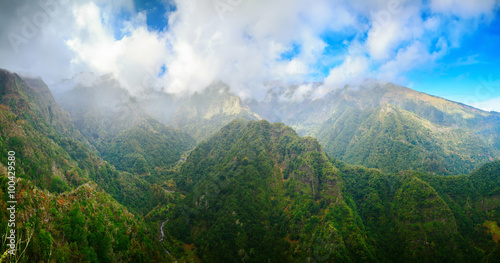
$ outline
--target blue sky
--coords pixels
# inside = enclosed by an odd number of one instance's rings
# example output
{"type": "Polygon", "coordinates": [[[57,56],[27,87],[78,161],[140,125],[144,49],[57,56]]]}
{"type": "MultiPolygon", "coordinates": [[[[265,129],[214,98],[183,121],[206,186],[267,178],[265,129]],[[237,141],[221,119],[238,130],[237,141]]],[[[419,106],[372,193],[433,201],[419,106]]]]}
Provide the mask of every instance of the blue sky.
{"type": "Polygon", "coordinates": [[[261,97],[266,89],[264,83],[277,80],[282,82],[297,83],[320,81],[324,84],[309,93],[313,96],[321,96],[331,90],[369,78],[392,82],[434,95],[486,109],[500,111],[500,52],[496,52],[500,41],[500,13],[498,0],[349,0],[317,0],[312,3],[301,0],[272,0],[268,1],[230,0],[199,1],[195,0],[153,0],[149,1],[83,0],[76,3],[59,3],[49,8],[26,0],[1,4],[0,55],[4,58],[0,63],[1,67],[41,76],[51,84],[83,71],[90,71],[100,74],[113,74],[123,86],[137,93],[146,88],[162,89],[172,93],[187,93],[201,90],[214,81],[221,80],[229,84],[233,92],[244,97],[261,97]],[[37,29],[33,37],[24,35],[24,21],[31,21],[37,29]],[[39,23],[32,19],[44,12],[48,22],[39,23]]]}
{"type": "Polygon", "coordinates": [[[433,66],[424,67],[420,69],[411,71],[407,73],[408,79],[414,89],[453,100],[462,101],[466,97],[476,97],[479,102],[500,96],[500,54],[499,50],[500,36],[500,18],[498,9],[492,22],[481,26],[476,30],[465,36],[458,47],[452,49],[441,59],[433,66]]]}
{"type": "Polygon", "coordinates": [[[167,1],[158,0],[142,1],[138,0],[134,0],[135,7],[137,12],[147,12],[147,24],[150,29],[160,31],[164,30],[168,30],[168,14],[175,11],[175,5],[174,5],[167,1]]]}
{"type": "MultiPolygon", "coordinates": [[[[495,98],[500,96],[500,85],[496,82],[500,80],[500,55],[498,51],[500,40],[500,12],[496,6],[493,11],[490,20],[479,24],[472,30],[465,33],[457,44],[448,50],[446,54],[431,63],[416,67],[404,73],[401,79],[396,80],[399,84],[407,86],[420,91],[452,100],[469,103],[475,103],[495,98]]],[[[341,30],[326,30],[320,33],[320,38],[325,42],[326,46],[322,54],[323,58],[313,65],[316,69],[304,78],[309,81],[321,81],[328,76],[330,69],[342,64],[342,55],[347,53],[349,46],[345,43],[357,38],[366,42],[367,34],[362,34],[353,27],[348,27],[341,30]]],[[[166,10],[175,11],[175,5],[166,4],[161,1],[135,1],[137,10],[148,12],[147,25],[152,30],[168,30],[168,14],[166,10]]],[[[292,42],[289,49],[280,54],[279,60],[286,61],[292,60],[301,53],[302,45],[296,42],[292,42]]],[[[424,9],[419,13],[422,19],[432,15],[430,11],[424,9]]],[[[456,15],[444,18],[448,20],[460,20],[456,15]]],[[[376,70],[379,63],[370,66],[376,70]]],[[[440,35],[446,37],[445,33],[440,35]]]]}

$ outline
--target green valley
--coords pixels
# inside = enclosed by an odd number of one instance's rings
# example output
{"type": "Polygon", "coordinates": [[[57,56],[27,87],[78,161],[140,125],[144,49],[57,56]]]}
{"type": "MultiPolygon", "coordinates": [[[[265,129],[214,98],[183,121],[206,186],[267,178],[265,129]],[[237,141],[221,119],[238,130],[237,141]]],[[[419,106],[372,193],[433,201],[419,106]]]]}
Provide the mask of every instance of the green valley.
{"type": "MultiPolygon", "coordinates": [[[[500,164],[497,145],[497,114],[485,112],[387,84],[375,87],[364,96],[352,95],[361,91],[335,91],[315,103],[305,100],[273,111],[274,119],[284,118],[302,133],[318,137],[302,137],[292,128],[278,122],[258,121],[266,112],[252,113],[255,103],[250,106],[227,90],[216,85],[203,94],[177,100],[160,96],[156,98],[133,97],[105,76],[94,86],[80,86],[58,96],[61,108],[41,79],[20,78],[17,74],[2,70],[0,74],[1,93],[0,120],[0,149],[16,152],[18,251],[14,259],[3,251],[1,261],[36,262],[426,262],[495,262],[499,252],[498,227],[500,220],[500,164]],[[173,104],[163,109],[158,105],[170,99],[173,104]],[[176,109],[169,115],[169,107],[176,109]]],[[[0,157],[2,209],[0,225],[7,232],[8,164],[7,154],[0,157]]],[[[269,109],[279,104],[267,101],[269,109]]]]}

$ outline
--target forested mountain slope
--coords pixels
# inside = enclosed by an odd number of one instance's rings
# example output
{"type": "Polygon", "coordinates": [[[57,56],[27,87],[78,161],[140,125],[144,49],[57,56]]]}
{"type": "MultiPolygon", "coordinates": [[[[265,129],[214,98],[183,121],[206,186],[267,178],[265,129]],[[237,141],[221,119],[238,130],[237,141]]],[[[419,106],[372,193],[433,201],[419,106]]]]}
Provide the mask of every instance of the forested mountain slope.
{"type": "Polygon", "coordinates": [[[233,262],[243,260],[250,262],[333,262],[482,262],[493,262],[499,247],[487,226],[495,226],[500,220],[499,175],[500,161],[488,163],[469,175],[443,176],[407,171],[396,174],[385,174],[379,170],[350,165],[335,159],[328,159],[315,139],[299,137],[293,130],[279,123],[234,121],[193,151],[179,172],[174,177],[177,188],[186,197],[169,208],[163,220],[167,219],[165,245],[180,262],[198,259],[204,262],[233,262]]]}
{"type": "MultiPolygon", "coordinates": [[[[145,102],[126,94],[109,109],[80,92],[90,91],[76,89],[65,95],[81,99],[82,105],[72,105],[72,116],[58,106],[47,87],[39,79],[25,79],[0,69],[0,148],[2,152],[15,151],[19,209],[20,247],[27,250],[18,254],[21,261],[91,262],[168,262],[176,259],[180,262],[438,262],[495,262],[500,254],[498,227],[500,220],[500,161],[487,162],[496,157],[497,115],[392,86],[376,87],[367,102],[345,90],[342,99],[332,95],[303,108],[297,104],[291,118],[307,108],[312,121],[302,123],[302,130],[314,127],[319,139],[332,142],[324,147],[333,154],[329,158],[315,138],[299,136],[293,129],[282,124],[263,121],[230,120],[238,116],[251,117],[239,98],[226,105],[224,89],[212,90],[213,100],[203,104],[203,97],[191,96],[193,105],[199,105],[193,119],[219,120],[206,134],[216,131],[218,126],[230,122],[212,136],[200,141],[194,150],[195,140],[187,133],[159,122],[140,104],[145,102]],[[481,163],[486,163],[467,175],[440,176],[474,169],[481,163]],[[344,159],[380,169],[374,169],[345,163],[344,159]],[[178,162],[180,157],[188,155],[186,162],[178,162]],[[412,109],[411,100],[418,105],[412,109]]],[[[6,207],[7,155],[0,155],[1,207],[6,207]]],[[[2,209],[0,227],[7,230],[7,209],[2,209]]]]}
{"type": "Polygon", "coordinates": [[[412,169],[441,175],[458,174],[473,170],[480,164],[494,160],[498,153],[497,149],[472,130],[448,127],[431,122],[411,112],[402,109],[391,104],[385,104],[377,108],[362,110],[353,109],[333,116],[319,127],[316,136],[330,155],[350,163],[376,168],[389,172],[395,172],[412,169]]]}
{"type": "Polygon", "coordinates": [[[300,99],[293,97],[295,87],[271,90],[267,98],[261,102],[251,101],[247,103],[264,118],[283,122],[297,130],[299,134],[317,138],[327,153],[331,156],[347,162],[381,169],[387,172],[395,172],[405,169],[411,169],[440,174],[453,174],[468,173],[479,166],[500,156],[500,114],[495,112],[486,112],[468,106],[432,96],[390,83],[370,80],[356,86],[347,86],[342,89],[334,90],[320,98],[307,97],[300,99]]]}
{"type": "Polygon", "coordinates": [[[114,80],[108,76],[102,76],[88,86],[78,85],[72,89],[59,95],[58,99],[63,107],[70,112],[75,125],[90,142],[95,145],[104,158],[116,166],[119,170],[130,171],[138,171],[138,173],[146,173],[158,166],[163,167],[175,163],[185,151],[192,149],[195,143],[194,139],[186,133],[182,131],[163,124],[154,118],[139,105],[137,98],[133,97],[114,80]]]}
{"type": "MultiPolygon", "coordinates": [[[[156,236],[151,233],[155,230],[147,227],[142,220],[138,219],[92,182],[84,184],[71,191],[60,194],[56,194],[36,188],[28,181],[22,179],[17,181],[18,192],[17,196],[16,225],[17,251],[15,257],[8,255],[6,251],[0,258],[1,262],[166,262],[168,257],[156,241],[156,236]]],[[[3,233],[7,226],[9,216],[5,197],[7,192],[0,189],[0,206],[2,210],[0,217],[0,226],[3,233]]],[[[0,181],[3,185],[7,185],[7,177],[1,176],[0,181]]],[[[3,237],[1,244],[4,249],[7,240],[3,237]]],[[[2,166],[2,174],[7,170],[2,166]]]]}
{"type": "MultiPolygon", "coordinates": [[[[136,212],[140,212],[150,206],[154,207],[154,197],[144,180],[131,174],[116,171],[113,166],[100,158],[95,150],[73,125],[68,115],[54,101],[50,92],[40,80],[24,80],[17,75],[0,69],[0,148],[1,194],[0,208],[2,207],[0,226],[4,236],[7,230],[7,185],[7,152],[11,151],[15,152],[16,197],[17,203],[16,221],[18,232],[18,250],[16,254],[20,262],[32,262],[53,261],[60,262],[89,261],[93,262],[136,261],[164,261],[163,254],[156,252],[161,248],[151,242],[154,235],[141,221],[127,211],[125,207],[117,203],[108,193],[136,212]]],[[[3,259],[10,260],[5,258],[8,254],[2,254],[3,259]]]]}
{"type": "Polygon", "coordinates": [[[498,192],[500,173],[500,161],[488,163],[469,175],[449,176],[440,176],[408,171],[397,174],[383,174],[379,170],[350,165],[333,159],[334,165],[339,168],[347,190],[353,198],[369,235],[374,242],[380,262],[455,262],[497,262],[494,256],[500,247],[497,239],[493,238],[494,233],[487,225],[496,226],[500,221],[500,192],[498,192]]]}
{"type": "Polygon", "coordinates": [[[212,135],[229,122],[236,119],[258,120],[259,116],[251,111],[238,96],[231,94],[227,85],[219,82],[213,84],[202,91],[191,95],[187,94],[175,95],[151,90],[135,96],[131,94],[109,75],[98,77],[90,75],[89,80],[72,83],[69,90],[58,93],[57,99],[64,109],[70,112],[76,126],[89,140],[97,145],[105,144],[118,134],[140,123],[145,119],[154,119],[167,126],[176,128],[187,133],[198,142],[212,135]]]}
{"type": "Polygon", "coordinates": [[[256,120],[261,120],[260,116],[250,110],[250,108],[237,96],[231,93],[228,86],[221,82],[216,82],[209,86],[201,92],[197,92],[191,95],[180,96],[176,98],[162,93],[140,99],[141,106],[158,120],[183,130],[188,133],[199,142],[210,137],[225,125],[235,119],[256,120]]]}
{"type": "Polygon", "coordinates": [[[185,243],[193,243],[197,250],[197,256],[204,262],[264,262],[347,261],[354,260],[361,262],[374,261],[373,247],[368,244],[364,227],[357,214],[351,200],[342,193],[343,188],[338,169],[332,166],[314,138],[301,138],[291,129],[281,124],[271,124],[266,121],[251,122],[233,121],[211,138],[198,146],[190,155],[176,178],[178,189],[186,194],[186,198],[174,209],[167,224],[168,231],[171,236],[167,243],[173,251],[177,250],[175,240],[180,240],[185,243]]]}
{"type": "MultiPolygon", "coordinates": [[[[18,176],[26,178],[39,187],[50,189],[57,192],[65,190],[70,186],[77,186],[99,173],[98,169],[102,164],[92,151],[87,148],[88,144],[71,122],[67,113],[62,112],[53,99],[48,88],[33,88],[29,86],[17,75],[0,69],[1,104],[0,108],[1,138],[1,145],[3,152],[14,151],[18,154],[19,165],[18,176]]],[[[5,155],[1,157],[3,163],[7,164],[5,155]]]]}
{"type": "MultiPolygon", "coordinates": [[[[81,133],[102,152],[117,134],[152,118],[166,125],[177,128],[187,133],[199,143],[213,134],[226,124],[235,119],[280,121],[292,127],[301,135],[308,135],[317,139],[329,155],[352,164],[381,169],[386,172],[395,172],[406,169],[445,175],[468,173],[486,162],[492,161],[500,156],[500,113],[482,111],[468,106],[432,96],[390,83],[368,80],[356,86],[349,86],[334,90],[322,97],[313,97],[312,92],[320,83],[310,84],[310,92],[298,96],[300,86],[281,85],[277,88],[270,85],[267,97],[261,101],[251,100],[244,101],[230,92],[230,87],[218,81],[200,92],[189,95],[175,95],[157,91],[149,91],[137,97],[132,96],[109,76],[98,77],[91,85],[77,85],[71,90],[58,96],[58,100],[70,113],[81,133]]],[[[181,151],[192,146],[192,142],[173,147],[181,151]]],[[[178,132],[178,136],[187,137],[178,132]]]]}
{"type": "Polygon", "coordinates": [[[167,167],[177,162],[184,153],[194,147],[195,143],[194,139],[187,134],[179,130],[168,127],[149,117],[136,125],[120,133],[112,139],[110,143],[105,146],[103,152],[103,158],[113,164],[117,169],[127,171],[138,174],[147,174],[152,173],[155,168],[163,167],[167,167]]]}

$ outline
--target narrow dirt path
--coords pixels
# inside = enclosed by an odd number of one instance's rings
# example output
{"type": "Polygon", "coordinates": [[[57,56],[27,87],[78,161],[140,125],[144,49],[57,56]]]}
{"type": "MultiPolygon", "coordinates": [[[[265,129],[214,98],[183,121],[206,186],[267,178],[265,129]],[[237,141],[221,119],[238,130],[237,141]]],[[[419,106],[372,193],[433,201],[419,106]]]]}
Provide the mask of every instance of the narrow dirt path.
{"type": "MultiPolygon", "coordinates": [[[[163,228],[164,228],[165,223],[169,222],[168,221],[168,219],[167,219],[161,223],[160,230],[161,236],[159,240],[159,241],[161,244],[163,240],[165,235],[164,234],[163,228]]],[[[177,262],[177,261],[164,246],[162,243],[162,247],[167,254],[173,259],[173,262],[177,262]]]]}

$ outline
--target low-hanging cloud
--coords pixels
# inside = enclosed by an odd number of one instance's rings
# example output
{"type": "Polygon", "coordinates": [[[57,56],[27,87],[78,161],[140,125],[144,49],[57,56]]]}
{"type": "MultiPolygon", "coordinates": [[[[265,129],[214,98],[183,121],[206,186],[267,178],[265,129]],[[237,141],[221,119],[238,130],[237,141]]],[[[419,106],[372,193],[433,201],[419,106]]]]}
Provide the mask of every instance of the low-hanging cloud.
{"type": "Polygon", "coordinates": [[[459,47],[460,41],[470,30],[490,21],[498,4],[496,0],[466,1],[435,0],[429,1],[383,0],[318,0],[311,2],[299,0],[181,0],[165,3],[176,5],[167,15],[168,23],[163,30],[153,30],[147,23],[148,11],[137,12],[132,1],[70,1],[42,0],[36,3],[26,1],[0,2],[0,22],[4,25],[0,30],[0,66],[18,72],[29,72],[40,75],[50,84],[84,71],[90,71],[99,74],[111,74],[133,94],[139,94],[147,88],[180,94],[200,91],[218,79],[228,84],[235,93],[244,97],[263,97],[267,89],[266,82],[275,81],[298,83],[313,81],[324,81],[313,94],[320,95],[347,83],[365,78],[373,78],[405,84],[404,74],[415,68],[431,65],[447,54],[450,48],[459,47]]]}

